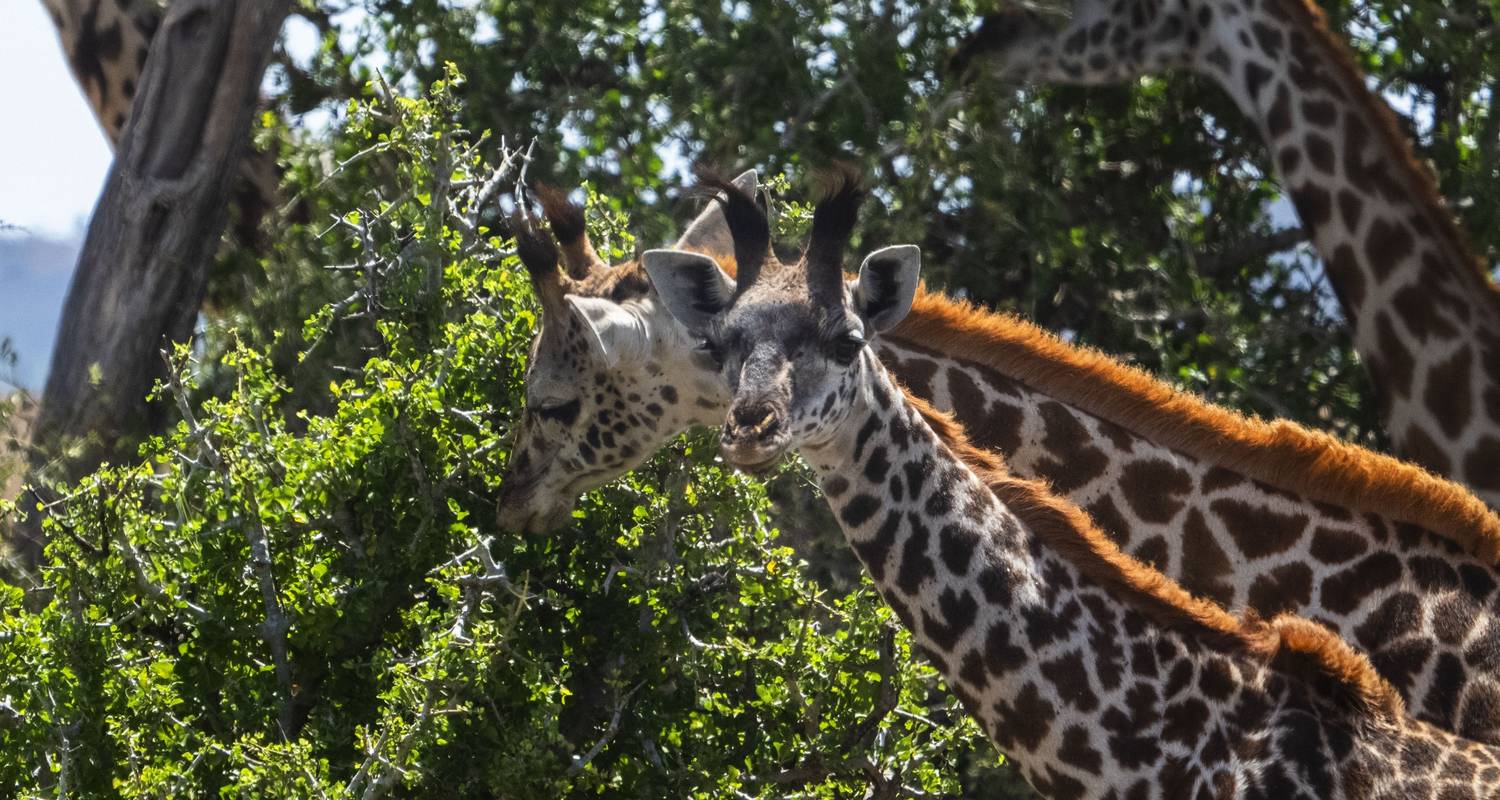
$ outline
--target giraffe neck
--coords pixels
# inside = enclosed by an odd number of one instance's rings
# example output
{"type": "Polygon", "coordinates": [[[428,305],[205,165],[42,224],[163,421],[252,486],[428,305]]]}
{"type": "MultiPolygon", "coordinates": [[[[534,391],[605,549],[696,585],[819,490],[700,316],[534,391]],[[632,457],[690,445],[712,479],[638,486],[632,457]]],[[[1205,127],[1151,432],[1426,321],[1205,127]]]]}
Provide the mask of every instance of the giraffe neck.
{"type": "Polygon", "coordinates": [[[151,0],[43,0],[56,28],[72,71],[111,145],[117,144],[129,115],[151,40],[162,19],[161,6],[151,0]]]}
{"type": "Polygon", "coordinates": [[[1075,15],[1063,31],[1054,31],[1023,12],[995,14],[959,51],[957,64],[981,55],[1004,78],[1084,85],[1116,83],[1148,73],[1184,66],[1220,84],[1259,128],[1284,185],[1321,256],[1353,328],[1355,345],[1374,377],[1386,427],[1400,454],[1468,485],[1493,508],[1500,508],[1500,296],[1445,208],[1428,171],[1416,161],[1386,104],[1366,87],[1345,46],[1330,33],[1312,0],[1157,0],[1153,2],[1075,0],[1075,15]]]}
{"type": "Polygon", "coordinates": [[[1218,82],[1260,129],[1279,175],[1319,255],[1353,329],[1355,345],[1375,379],[1386,428],[1398,452],[1435,471],[1470,485],[1491,507],[1500,508],[1500,298],[1441,199],[1428,170],[1419,163],[1386,104],[1367,87],[1343,44],[1332,37],[1320,15],[1302,0],[1265,0],[1246,13],[1231,15],[1240,3],[1204,3],[1216,12],[1193,64],[1196,71],[1218,82]]]}
{"type": "MultiPolygon", "coordinates": [[[[1277,753],[1285,733],[1302,724],[1342,731],[1372,723],[1443,749],[1457,748],[1452,737],[1399,716],[1399,701],[1351,712],[1349,703],[1276,666],[1237,620],[1124,558],[1078,514],[1056,504],[1035,484],[1009,482],[1004,501],[950,445],[955,434],[938,435],[925,416],[867,354],[865,383],[840,426],[827,442],[802,447],[849,542],[885,597],[999,749],[1016,758],[1026,779],[1046,796],[1197,796],[1199,787],[1281,785],[1322,797],[1344,797],[1337,777],[1343,769],[1382,770],[1365,746],[1337,754],[1322,733],[1300,741],[1296,753],[1277,753]]],[[[1328,636],[1314,625],[1312,636],[1328,636]]]]}
{"type": "Polygon", "coordinates": [[[1231,609],[1253,609],[1267,619],[1284,611],[1324,622],[1365,651],[1419,718],[1479,740],[1500,743],[1500,710],[1488,699],[1500,695],[1500,660],[1500,573],[1493,565],[1500,539],[1500,519],[1461,489],[1408,465],[1285,424],[1266,425],[1205,404],[1100,355],[1059,341],[1023,321],[923,293],[904,324],[874,343],[880,358],[912,393],[955,415],[979,445],[999,455],[1019,477],[1045,480],[1055,491],[1086,511],[1118,546],[1204,597],[1231,609]],[[1477,661],[1475,647],[1493,655],[1477,661]]]}

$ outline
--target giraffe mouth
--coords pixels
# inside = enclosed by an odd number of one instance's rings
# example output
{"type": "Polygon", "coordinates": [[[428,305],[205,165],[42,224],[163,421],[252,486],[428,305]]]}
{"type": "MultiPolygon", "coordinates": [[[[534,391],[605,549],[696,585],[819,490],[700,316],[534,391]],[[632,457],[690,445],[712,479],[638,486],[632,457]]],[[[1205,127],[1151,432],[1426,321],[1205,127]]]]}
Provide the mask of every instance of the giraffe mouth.
{"type": "Polygon", "coordinates": [[[726,461],[737,470],[752,475],[760,475],[769,471],[780,461],[786,450],[787,436],[776,436],[768,441],[759,441],[752,443],[738,443],[726,440],[721,442],[722,454],[726,461]]]}
{"type": "Polygon", "coordinates": [[[782,453],[778,451],[768,457],[758,461],[750,462],[742,461],[733,457],[727,457],[731,464],[740,471],[751,475],[763,475],[771,471],[781,459],[782,453]]]}
{"type": "Polygon", "coordinates": [[[790,431],[785,424],[785,415],[779,407],[764,403],[737,405],[731,410],[728,421],[721,434],[721,451],[726,461],[739,470],[751,474],[759,474],[773,467],[786,450],[790,441],[790,431]]]}

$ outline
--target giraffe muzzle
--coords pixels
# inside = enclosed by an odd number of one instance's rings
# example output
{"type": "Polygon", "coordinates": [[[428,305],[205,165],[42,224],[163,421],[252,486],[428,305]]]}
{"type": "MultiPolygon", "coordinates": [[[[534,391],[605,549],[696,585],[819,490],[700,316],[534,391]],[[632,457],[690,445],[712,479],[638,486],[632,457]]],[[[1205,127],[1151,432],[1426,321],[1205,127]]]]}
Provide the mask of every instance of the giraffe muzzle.
{"type": "Polygon", "coordinates": [[[732,409],[721,436],[722,453],[727,462],[740,470],[751,473],[763,472],[773,466],[785,451],[789,440],[783,412],[773,404],[760,403],[752,405],[737,406],[732,409]]]}

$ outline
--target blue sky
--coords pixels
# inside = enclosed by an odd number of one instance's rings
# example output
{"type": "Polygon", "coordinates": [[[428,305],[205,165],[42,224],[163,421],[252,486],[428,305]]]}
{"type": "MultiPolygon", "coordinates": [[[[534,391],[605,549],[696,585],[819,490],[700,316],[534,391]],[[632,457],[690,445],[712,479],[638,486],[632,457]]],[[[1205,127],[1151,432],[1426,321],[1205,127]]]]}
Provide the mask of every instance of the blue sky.
{"type": "MultiPolygon", "coordinates": [[[[43,379],[63,296],[76,258],[77,245],[113,155],[67,67],[53,28],[38,0],[6,0],[6,24],[0,26],[0,73],[8,76],[0,101],[8,111],[6,124],[0,126],[0,221],[21,229],[0,232],[0,339],[9,338],[21,357],[17,376],[22,384],[38,389],[43,379]]],[[[0,382],[11,378],[0,371],[0,382]]]]}
{"type": "Polygon", "coordinates": [[[6,13],[7,24],[0,27],[0,73],[13,77],[5,82],[4,104],[10,111],[11,123],[0,128],[0,220],[25,227],[37,234],[68,235],[87,220],[113,154],[69,71],[53,28],[38,0],[20,0],[6,13]]]}

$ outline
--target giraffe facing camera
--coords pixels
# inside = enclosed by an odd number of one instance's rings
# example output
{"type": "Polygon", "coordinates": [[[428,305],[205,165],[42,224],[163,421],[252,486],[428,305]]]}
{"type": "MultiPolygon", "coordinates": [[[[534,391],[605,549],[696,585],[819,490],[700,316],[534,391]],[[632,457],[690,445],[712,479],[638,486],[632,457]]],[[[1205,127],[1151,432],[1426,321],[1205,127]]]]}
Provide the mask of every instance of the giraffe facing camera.
{"type": "Polygon", "coordinates": [[[950,419],[906,394],[876,358],[866,339],[898,325],[916,297],[918,258],[915,248],[878,250],[865,259],[854,282],[845,282],[841,259],[861,194],[847,182],[817,207],[809,246],[796,264],[782,264],[769,252],[736,254],[744,276],[749,254],[755,269],[737,282],[703,256],[650,250],[642,259],[667,308],[707,344],[732,399],[723,429],[726,459],[753,469],[787,451],[800,451],[811,465],[847,539],[885,598],[999,750],[1017,758],[1022,775],[1045,797],[1487,798],[1500,780],[1500,748],[1461,738],[1409,717],[1399,695],[1364,658],[1323,626],[1290,615],[1265,622],[1237,618],[1123,553],[1078,509],[1036,482],[1014,479],[995,456],[973,447],[950,419]]]}

